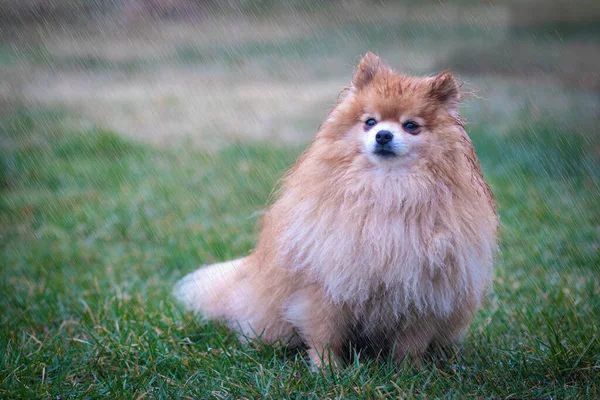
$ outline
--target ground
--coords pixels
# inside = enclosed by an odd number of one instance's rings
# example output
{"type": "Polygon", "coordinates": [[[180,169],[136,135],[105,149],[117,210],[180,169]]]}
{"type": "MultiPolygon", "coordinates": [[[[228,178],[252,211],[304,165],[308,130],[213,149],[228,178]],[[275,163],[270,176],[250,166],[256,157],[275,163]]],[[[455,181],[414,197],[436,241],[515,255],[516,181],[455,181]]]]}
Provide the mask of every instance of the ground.
{"type": "Polygon", "coordinates": [[[469,7],[444,5],[364,6],[357,2],[344,9],[300,10],[255,16],[222,14],[191,20],[129,21],[107,18],[68,25],[31,23],[3,28],[0,49],[0,291],[0,349],[0,397],[188,397],[249,398],[360,397],[541,398],[597,397],[600,384],[600,159],[598,47],[597,13],[556,12],[543,20],[523,18],[518,8],[484,3],[469,7]],[[274,346],[240,344],[225,328],[205,323],[184,312],[170,296],[175,280],[205,263],[242,256],[252,249],[257,236],[256,225],[278,178],[295,161],[349,80],[355,63],[368,50],[378,53],[397,69],[410,73],[431,74],[444,69],[454,70],[473,94],[461,108],[486,176],[498,201],[502,230],[492,288],[461,349],[417,368],[407,361],[398,368],[385,359],[312,374],[303,353],[274,346]]]}

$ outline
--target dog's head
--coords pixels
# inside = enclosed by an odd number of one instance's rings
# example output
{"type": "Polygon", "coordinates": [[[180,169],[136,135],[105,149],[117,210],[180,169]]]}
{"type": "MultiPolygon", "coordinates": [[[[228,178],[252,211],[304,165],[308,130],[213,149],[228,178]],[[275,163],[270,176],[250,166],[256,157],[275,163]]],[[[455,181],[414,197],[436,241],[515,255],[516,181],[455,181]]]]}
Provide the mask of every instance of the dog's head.
{"type": "Polygon", "coordinates": [[[329,142],[328,158],[348,161],[357,159],[374,166],[405,169],[428,162],[433,164],[459,141],[465,139],[457,109],[460,98],[459,84],[450,73],[442,73],[434,77],[413,77],[400,74],[394,71],[377,56],[370,52],[360,61],[353,78],[351,87],[343,93],[337,106],[330,114],[318,136],[329,142]]]}

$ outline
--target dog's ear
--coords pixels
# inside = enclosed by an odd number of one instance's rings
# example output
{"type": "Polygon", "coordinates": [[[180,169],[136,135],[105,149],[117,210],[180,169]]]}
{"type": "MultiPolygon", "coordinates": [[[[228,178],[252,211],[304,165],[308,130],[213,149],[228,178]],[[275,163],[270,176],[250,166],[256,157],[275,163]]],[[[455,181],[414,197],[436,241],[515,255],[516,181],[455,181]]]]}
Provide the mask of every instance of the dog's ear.
{"type": "Polygon", "coordinates": [[[369,51],[362,59],[356,68],[352,82],[353,86],[357,89],[360,90],[370,83],[373,79],[378,71],[383,65],[383,63],[379,57],[373,53],[369,51]]]}
{"type": "Polygon", "coordinates": [[[443,72],[432,78],[429,94],[433,99],[441,103],[450,109],[456,109],[460,101],[460,84],[450,72],[443,72]]]}

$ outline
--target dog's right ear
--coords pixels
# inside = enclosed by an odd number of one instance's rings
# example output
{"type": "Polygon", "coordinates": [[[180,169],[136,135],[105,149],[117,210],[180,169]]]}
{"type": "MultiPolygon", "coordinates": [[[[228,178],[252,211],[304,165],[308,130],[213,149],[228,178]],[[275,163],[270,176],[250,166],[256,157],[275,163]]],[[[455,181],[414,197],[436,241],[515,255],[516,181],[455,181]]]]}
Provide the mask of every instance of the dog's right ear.
{"type": "Polygon", "coordinates": [[[357,69],[355,71],[352,83],[355,88],[359,90],[363,88],[371,82],[375,76],[377,72],[381,67],[383,63],[379,57],[373,53],[369,51],[362,59],[358,65],[357,69]]]}

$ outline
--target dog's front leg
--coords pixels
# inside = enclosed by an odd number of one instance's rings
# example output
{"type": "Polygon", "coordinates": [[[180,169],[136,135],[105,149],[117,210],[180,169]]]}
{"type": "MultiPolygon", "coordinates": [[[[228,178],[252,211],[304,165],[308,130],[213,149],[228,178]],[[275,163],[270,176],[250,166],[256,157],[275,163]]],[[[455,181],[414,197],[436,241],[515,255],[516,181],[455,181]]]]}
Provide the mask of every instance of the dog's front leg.
{"type": "Polygon", "coordinates": [[[420,367],[422,358],[439,328],[438,320],[432,316],[422,315],[415,322],[408,326],[404,326],[396,332],[394,343],[394,361],[399,364],[403,361],[405,357],[409,357],[415,366],[420,367]]]}
{"type": "Polygon", "coordinates": [[[317,368],[321,368],[331,365],[336,366],[340,364],[344,344],[348,337],[348,313],[343,306],[333,304],[324,295],[323,291],[316,287],[308,287],[295,293],[286,305],[285,317],[297,330],[305,344],[309,347],[308,354],[312,365],[317,368]]]}

